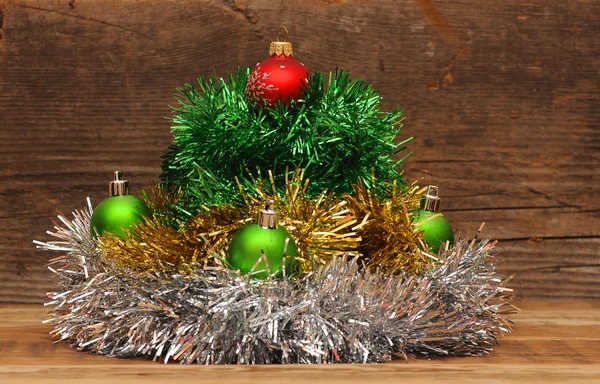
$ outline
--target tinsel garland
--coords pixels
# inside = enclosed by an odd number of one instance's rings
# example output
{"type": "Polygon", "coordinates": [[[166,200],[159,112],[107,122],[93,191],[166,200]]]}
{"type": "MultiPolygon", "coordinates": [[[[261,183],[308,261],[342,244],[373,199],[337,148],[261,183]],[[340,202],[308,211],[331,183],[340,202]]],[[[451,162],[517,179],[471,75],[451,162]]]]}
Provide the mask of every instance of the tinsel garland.
{"type": "Polygon", "coordinates": [[[277,184],[270,170],[264,178],[259,169],[256,174],[248,173],[247,180],[243,185],[238,179],[238,200],[242,201],[240,205],[204,206],[189,221],[172,226],[176,219],[172,207],[178,203],[181,196],[181,189],[170,190],[163,185],[154,186],[154,200],[146,198],[146,202],[153,212],[152,216],[125,238],[107,234],[102,240],[101,255],[113,260],[115,267],[144,272],[175,272],[189,274],[200,265],[205,266],[211,265],[215,254],[225,255],[228,243],[235,231],[247,223],[255,220],[257,212],[264,206],[264,202],[272,199],[279,214],[280,225],[285,227],[293,237],[299,251],[294,263],[298,269],[307,273],[326,264],[335,256],[360,256],[359,264],[372,268],[382,268],[387,272],[420,273],[437,260],[436,256],[428,253],[421,231],[411,223],[411,211],[417,208],[420,194],[419,188],[414,184],[398,187],[396,183],[383,187],[384,183],[377,183],[373,174],[369,184],[380,186],[385,198],[378,196],[375,188],[369,189],[361,179],[353,187],[353,194],[338,198],[331,192],[324,191],[314,200],[306,195],[311,182],[306,178],[304,169],[297,169],[292,172],[287,172],[281,186],[277,184]]]}
{"type": "Polygon", "coordinates": [[[510,322],[505,316],[513,311],[509,289],[495,271],[495,263],[490,251],[496,243],[461,240],[451,249],[444,249],[440,255],[441,261],[419,276],[396,275],[359,268],[355,258],[334,257],[325,265],[297,279],[252,280],[222,266],[216,257],[214,267],[198,267],[189,275],[155,272],[140,276],[115,267],[111,260],[99,256],[102,240],[92,239],[89,234],[89,222],[92,211],[90,203],[88,210],[75,212],[73,221],[58,216],[63,224],[55,226],[55,232],[48,232],[59,241],[46,243],[36,242],[40,248],[64,253],[51,261],[50,268],[59,278],[56,292],[49,295],[52,308],[45,322],[55,325],[54,335],[81,350],[88,350],[98,354],[121,357],[141,356],[164,361],[176,360],[182,363],[217,364],[384,362],[397,357],[407,358],[408,354],[431,355],[479,355],[490,352],[501,334],[511,330],[510,322]]]}

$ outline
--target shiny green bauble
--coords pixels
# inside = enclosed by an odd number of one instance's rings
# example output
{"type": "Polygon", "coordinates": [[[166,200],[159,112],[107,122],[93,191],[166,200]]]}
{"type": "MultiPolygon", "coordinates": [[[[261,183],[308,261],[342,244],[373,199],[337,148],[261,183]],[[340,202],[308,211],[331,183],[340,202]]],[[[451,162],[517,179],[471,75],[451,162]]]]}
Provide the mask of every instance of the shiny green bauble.
{"type": "MultiPolygon", "coordinates": [[[[245,274],[249,272],[261,257],[261,250],[264,250],[268,263],[270,273],[275,273],[276,277],[282,277],[282,262],[285,244],[286,239],[290,239],[287,249],[286,270],[286,275],[290,273],[293,263],[293,257],[298,255],[297,249],[290,234],[283,227],[273,228],[266,228],[254,223],[248,224],[237,231],[230,242],[227,257],[227,261],[232,268],[240,271],[245,274]]],[[[261,260],[257,267],[253,270],[259,273],[252,273],[252,278],[263,279],[269,276],[264,260],[261,260]]]]}
{"type": "Polygon", "coordinates": [[[99,204],[92,214],[90,226],[92,236],[101,236],[110,233],[120,237],[126,237],[126,230],[130,228],[133,224],[141,222],[143,217],[148,213],[148,207],[139,199],[130,195],[123,195],[119,196],[112,196],[105,199],[99,204]]]}
{"type": "Polygon", "coordinates": [[[422,230],[426,242],[434,253],[438,252],[443,243],[449,241],[452,246],[454,243],[454,232],[448,220],[442,215],[437,212],[420,209],[413,211],[413,223],[415,223],[418,229],[422,230]],[[438,216],[429,220],[428,219],[438,214],[438,216]]]}

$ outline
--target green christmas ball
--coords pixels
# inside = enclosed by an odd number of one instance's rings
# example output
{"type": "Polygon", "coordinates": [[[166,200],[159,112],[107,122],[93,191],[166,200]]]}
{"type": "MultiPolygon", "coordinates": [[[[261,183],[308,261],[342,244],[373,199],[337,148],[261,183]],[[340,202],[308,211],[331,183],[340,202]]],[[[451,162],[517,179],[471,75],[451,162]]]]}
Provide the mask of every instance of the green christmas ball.
{"type": "MultiPolygon", "coordinates": [[[[240,271],[245,274],[249,272],[261,257],[263,249],[267,259],[270,273],[276,273],[276,277],[282,277],[282,262],[286,238],[290,240],[287,247],[286,274],[290,271],[292,267],[293,257],[298,255],[297,249],[290,234],[283,227],[273,228],[265,228],[255,223],[248,224],[237,231],[230,242],[227,257],[227,261],[232,268],[240,271]]],[[[265,279],[269,274],[263,259],[253,271],[263,271],[258,273],[254,273],[252,277],[260,279],[265,279]]]]}
{"type": "Polygon", "coordinates": [[[148,208],[142,201],[134,196],[128,195],[122,195],[120,196],[112,196],[105,199],[99,204],[92,214],[90,226],[92,236],[101,236],[110,233],[120,237],[126,237],[126,230],[130,228],[133,224],[141,222],[143,217],[148,213],[148,208]]]}
{"type": "Polygon", "coordinates": [[[443,243],[449,241],[452,246],[454,243],[454,233],[452,228],[446,217],[445,217],[437,212],[420,209],[413,211],[413,223],[417,224],[417,227],[423,232],[425,240],[435,254],[438,252],[443,243]],[[431,216],[439,215],[432,219],[431,216]]]}

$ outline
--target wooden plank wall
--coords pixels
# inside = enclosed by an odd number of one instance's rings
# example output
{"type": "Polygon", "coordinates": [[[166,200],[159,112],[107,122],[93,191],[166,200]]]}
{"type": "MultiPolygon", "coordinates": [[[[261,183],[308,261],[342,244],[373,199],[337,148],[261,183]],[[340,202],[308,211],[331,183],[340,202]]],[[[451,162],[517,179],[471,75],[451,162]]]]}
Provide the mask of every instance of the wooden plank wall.
{"type": "Polygon", "coordinates": [[[416,152],[406,163],[406,174],[425,183],[440,183],[444,210],[456,228],[472,232],[485,220],[485,236],[498,239],[503,272],[516,275],[513,284],[520,298],[600,299],[600,129],[599,125],[600,3],[596,1],[398,0],[339,0],[275,1],[268,0],[18,1],[0,1],[0,302],[40,303],[54,282],[44,267],[49,255],[35,250],[31,239],[49,239],[44,234],[58,211],[65,213],[83,206],[88,195],[97,203],[104,197],[112,170],[122,169],[135,187],[147,188],[160,172],[160,156],[170,142],[169,119],[175,88],[205,74],[224,75],[239,66],[250,66],[266,57],[269,42],[280,25],[288,26],[297,56],[312,71],[328,71],[340,66],[372,83],[390,103],[404,107],[407,116],[401,137],[416,136],[410,147],[416,152]]]}

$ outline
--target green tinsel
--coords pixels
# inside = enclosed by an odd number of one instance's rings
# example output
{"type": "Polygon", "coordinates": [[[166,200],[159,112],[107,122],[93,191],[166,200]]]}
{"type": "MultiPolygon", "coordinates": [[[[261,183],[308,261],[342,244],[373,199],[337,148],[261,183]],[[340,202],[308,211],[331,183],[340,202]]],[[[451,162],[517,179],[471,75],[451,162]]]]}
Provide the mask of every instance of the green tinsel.
{"type": "Polygon", "coordinates": [[[332,191],[339,195],[352,192],[352,186],[359,178],[365,182],[370,181],[373,175],[381,182],[403,181],[399,166],[410,153],[398,160],[392,158],[406,148],[405,144],[413,138],[393,143],[401,127],[402,111],[398,108],[388,113],[381,110],[382,97],[361,79],[351,80],[346,70],[330,73],[326,87],[322,73],[312,73],[304,90],[304,99],[287,107],[281,104],[273,108],[260,108],[246,100],[245,89],[250,69],[239,69],[236,75],[229,75],[228,81],[222,78],[199,78],[197,88],[188,84],[179,90],[180,94],[176,97],[180,105],[173,120],[174,142],[163,157],[163,182],[172,182],[184,192],[185,199],[177,209],[185,215],[190,215],[203,206],[230,204],[236,205],[237,187],[235,177],[244,179],[250,169],[272,170],[276,181],[282,181],[288,169],[306,168],[306,178],[311,180],[307,196],[318,196],[323,190],[332,191]]]}

